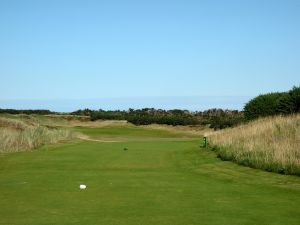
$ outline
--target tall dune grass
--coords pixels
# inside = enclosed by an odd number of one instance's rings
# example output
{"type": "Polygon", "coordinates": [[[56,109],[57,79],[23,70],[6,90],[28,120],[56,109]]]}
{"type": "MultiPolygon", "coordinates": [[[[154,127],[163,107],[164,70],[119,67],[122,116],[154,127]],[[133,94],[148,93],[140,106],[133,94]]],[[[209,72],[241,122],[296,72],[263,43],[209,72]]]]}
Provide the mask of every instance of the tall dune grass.
{"type": "Polygon", "coordinates": [[[16,119],[0,117],[0,153],[9,152],[24,151],[32,149],[37,148],[45,144],[50,144],[58,142],[64,140],[70,139],[74,136],[69,130],[60,128],[54,128],[43,126],[39,124],[32,121],[23,121],[18,118],[16,119]]]}
{"type": "Polygon", "coordinates": [[[217,152],[219,157],[225,160],[231,160],[240,164],[255,168],[259,168],[264,170],[286,174],[300,175],[300,114],[287,117],[280,116],[260,119],[238,127],[223,130],[215,132],[209,135],[211,145],[212,145],[217,152]]]}

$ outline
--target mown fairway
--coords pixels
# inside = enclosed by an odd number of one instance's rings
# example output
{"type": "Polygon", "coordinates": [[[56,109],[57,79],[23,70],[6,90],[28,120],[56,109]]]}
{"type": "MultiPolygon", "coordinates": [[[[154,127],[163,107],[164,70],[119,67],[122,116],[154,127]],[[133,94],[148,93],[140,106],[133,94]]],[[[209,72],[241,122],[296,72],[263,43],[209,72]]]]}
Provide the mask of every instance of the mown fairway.
{"type": "Polygon", "coordinates": [[[94,139],[103,140],[115,140],[119,142],[104,143],[92,141],[79,141],[45,147],[37,151],[0,155],[0,224],[7,225],[67,225],[71,224],[94,225],[98,224],[109,225],[176,225],[208,224],[233,225],[237,224],[270,225],[300,225],[300,178],[293,176],[285,176],[239,166],[232,163],[219,160],[212,151],[199,148],[200,140],[192,136],[164,131],[130,127],[107,127],[103,128],[75,128],[94,139]],[[88,185],[86,190],[78,190],[81,183],[88,185]]]}

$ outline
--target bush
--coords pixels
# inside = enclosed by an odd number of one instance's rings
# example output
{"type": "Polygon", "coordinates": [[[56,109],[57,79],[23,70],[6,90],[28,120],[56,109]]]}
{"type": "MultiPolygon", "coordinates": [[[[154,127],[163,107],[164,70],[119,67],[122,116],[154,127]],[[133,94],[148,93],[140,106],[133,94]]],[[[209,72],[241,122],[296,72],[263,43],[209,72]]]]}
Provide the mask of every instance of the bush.
{"type": "Polygon", "coordinates": [[[269,116],[273,115],[278,114],[277,106],[279,99],[286,95],[286,93],[282,93],[276,92],[278,93],[270,93],[262,95],[260,95],[251,100],[245,105],[244,110],[244,115],[246,120],[252,120],[261,117],[269,116]]]}
{"type": "Polygon", "coordinates": [[[242,123],[244,121],[244,117],[243,114],[236,114],[238,115],[233,115],[215,116],[210,119],[210,125],[209,127],[214,129],[214,130],[227,128],[229,127],[233,127],[237,125],[242,123]]]}
{"type": "Polygon", "coordinates": [[[49,110],[40,109],[36,110],[24,110],[8,109],[0,109],[0,113],[17,114],[25,114],[29,115],[31,114],[44,115],[53,114],[55,113],[49,110]]]}
{"type": "MultiPolygon", "coordinates": [[[[235,126],[243,121],[243,113],[236,110],[232,110],[212,109],[202,112],[191,112],[187,110],[182,110],[178,109],[168,110],[149,108],[144,108],[142,109],[130,109],[127,111],[104,111],[106,110],[89,111],[91,120],[94,121],[99,119],[106,120],[126,120],[136,125],[161,124],[174,125],[172,126],[181,125],[206,125],[210,124],[211,127],[217,129],[222,129],[228,127],[235,126]]],[[[72,113],[81,113],[85,110],[79,110],[72,113]]]]}
{"type": "Polygon", "coordinates": [[[92,121],[99,120],[124,120],[126,119],[125,116],[126,113],[123,111],[109,111],[100,110],[96,111],[92,111],[90,112],[90,116],[92,121]]]}
{"type": "Polygon", "coordinates": [[[283,93],[285,94],[279,98],[277,102],[277,112],[283,114],[290,114],[300,112],[300,87],[295,87],[287,93],[283,93]]]}
{"type": "Polygon", "coordinates": [[[80,109],[76,111],[70,113],[71,115],[86,116],[90,116],[93,111],[93,110],[87,108],[83,110],[80,109]]]}

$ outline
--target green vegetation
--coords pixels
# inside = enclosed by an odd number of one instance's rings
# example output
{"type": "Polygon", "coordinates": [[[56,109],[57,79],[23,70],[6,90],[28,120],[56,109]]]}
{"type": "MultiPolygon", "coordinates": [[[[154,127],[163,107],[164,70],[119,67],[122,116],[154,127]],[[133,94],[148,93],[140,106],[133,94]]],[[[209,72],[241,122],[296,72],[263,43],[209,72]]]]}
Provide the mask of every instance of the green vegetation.
{"type": "MultiPolygon", "coordinates": [[[[260,95],[249,101],[244,108],[244,115],[245,121],[249,121],[264,117],[270,116],[283,115],[288,117],[276,117],[259,120],[230,129],[211,134],[211,141],[213,148],[218,154],[221,159],[233,161],[242,165],[285,174],[289,174],[300,175],[300,154],[299,150],[300,134],[300,122],[299,115],[295,114],[300,112],[300,87],[295,87],[288,92],[276,93],[271,93],[260,95]]],[[[219,114],[211,123],[211,127],[223,128],[222,125],[225,121],[219,114]]],[[[241,118],[233,117],[233,121],[237,120],[234,125],[227,127],[232,127],[240,123],[243,119],[242,115],[241,118]]]]}
{"type": "Polygon", "coordinates": [[[210,109],[212,110],[208,110],[203,113],[201,119],[202,117],[203,124],[209,124],[209,128],[213,128],[215,130],[222,129],[230,127],[234,127],[244,122],[244,116],[243,112],[239,112],[238,110],[228,110],[214,109],[210,109]]]}
{"type": "Polygon", "coordinates": [[[221,159],[226,160],[231,160],[239,164],[255,168],[259,168],[264,170],[286,174],[300,175],[300,150],[299,146],[300,140],[300,115],[293,115],[284,117],[280,116],[260,119],[235,128],[219,131],[210,135],[210,142],[221,159]]]}
{"type": "Polygon", "coordinates": [[[48,126],[44,126],[37,122],[36,118],[31,117],[27,116],[25,117],[3,116],[3,114],[0,118],[0,153],[7,152],[23,151],[28,150],[34,149],[46,144],[52,144],[64,140],[72,139],[72,135],[70,131],[62,128],[52,127],[48,126]]]}
{"type": "Polygon", "coordinates": [[[69,120],[77,120],[86,121],[90,119],[91,121],[102,120],[125,120],[135,125],[163,124],[176,126],[181,125],[185,126],[204,125],[217,130],[235,126],[243,122],[244,120],[243,112],[236,110],[210,109],[209,110],[192,112],[187,110],[181,110],[177,109],[171,110],[166,110],[150,108],[145,108],[143,109],[129,109],[128,111],[114,110],[91,110],[89,109],[79,110],[69,113],[57,113],[47,110],[26,110],[4,109],[0,109],[0,115],[6,114],[25,115],[35,115],[36,117],[39,115],[47,115],[48,117],[69,120]]]}
{"type": "Polygon", "coordinates": [[[260,95],[255,98],[251,100],[245,105],[244,110],[245,120],[252,120],[257,118],[262,117],[270,116],[280,114],[291,114],[300,112],[300,87],[294,87],[293,89],[287,92],[278,93],[271,93],[260,95]]]}
{"type": "Polygon", "coordinates": [[[25,114],[29,115],[33,114],[40,115],[53,115],[53,117],[58,116],[68,120],[78,120],[87,121],[89,118],[91,121],[102,120],[125,120],[135,125],[163,124],[176,126],[179,125],[187,126],[206,125],[216,130],[230,127],[234,127],[244,122],[263,117],[280,114],[286,115],[300,112],[300,87],[294,87],[293,89],[287,92],[280,92],[264,94],[258,96],[248,102],[245,106],[243,112],[236,110],[208,109],[210,110],[192,112],[187,110],[182,110],[178,109],[168,110],[150,108],[121,110],[101,110],[82,109],[69,113],[57,113],[46,110],[26,110],[4,109],[0,109],[0,114],[6,113],[13,114],[25,114]]]}
{"type": "MultiPolygon", "coordinates": [[[[229,127],[234,127],[246,121],[277,114],[291,114],[300,112],[300,87],[294,87],[293,89],[287,92],[280,92],[264,94],[258,96],[248,102],[245,106],[243,112],[236,110],[208,109],[210,110],[192,112],[187,110],[182,110],[178,109],[168,110],[150,108],[121,110],[101,110],[82,109],[69,113],[61,113],[58,115],[63,116],[68,120],[79,119],[86,121],[89,117],[92,121],[101,120],[125,120],[136,125],[163,124],[176,126],[179,125],[207,125],[215,130],[222,129],[229,127]],[[73,117],[78,115],[78,118],[73,117]]],[[[4,109],[0,109],[0,113],[21,114],[36,114],[45,115],[58,114],[47,110],[24,110],[4,109]]]]}
{"type": "Polygon", "coordinates": [[[282,93],[270,93],[266,94],[260,95],[255,98],[251,100],[245,105],[244,110],[245,118],[248,120],[252,120],[260,117],[264,117],[277,114],[277,103],[280,98],[285,94],[282,93]]]}
{"type": "Polygon", "coordinates": [[[52,114],[55,113],[49,110],[39,109],[41,110],[24,110],[8,109],[1,109],[0,107],[0,114],[6,113],[9,114],[25,114],[29,115],[33,114],[40,115],[45,115],[52,114]]]}
{"type": "Polygon", "coordinates": [[[236,110],[231,110],[213,109],[207,110],[203,112],[192,112],[185,110],[181,110],[177,109],[173,110],[167,110],[148,108],[138,109],[137,110],[131,109],[127,111],[106,111],[102,110],[94,111],[88,109],[75,111],[71,114],[78,115],[90,115],[92,121],[99,120],[126,120],[131,123],[137,125],[161,124],[174,125],[172,126],[183,125],[208,125],[212,128],[217,129],[221,129],[234,126],[242,122],[243,120],[243,113],[236,110]]]}
{"type": "Polygon", "coordinates": [[[93,111],[91,113],[91,119],[94,120],[100,119],[109,120],[126,120],[136,125],[160,124],[175,125],[195,125],[200,123],[190,112],[182,110],[169,110],[169,111],[158,109],[158,110],[151,108],[146,108],[137,110],[129,109],[129,111],[103,111],[105,110],[93,111]]]}
{"type": "Polygon", "coordinates": [[[167,130],[148,128],[130,125],[122,126],[116,125],[118,126],[107,126],[99,128],[79,127],[74,128],[74,131],[79,132],[90,137],[90,138],[102,140],[127,141],[134,140],[132,141],[137,141],[136,138],[138,136],[140,140],[167,139],[186,138],[193,138],[200,137],[200,135],[193,134],[187,133],[183,131],[181,132],[167,131],[167,130]]]}
{"type": "Polygon", "coordinates": [[[279,225],[283,224],[296,225],[300,224],[300,181],[298,176],[284,176],[239,166],[230,162],[221,161],[216,157],[214,152],[199,148],[199,138],[188,140],[182,138],[175,132],[162,132],[142,127],[134,128],[126,125],[125,127],[82,128],[74,128],[94,138],[113,137],[120,142],[104,143],[93,141],[79,141],[42,147],[39,151],[5,154],[0,157],[0,187],[1,197],[0,224],[19,225],[23,224],[38,225],[81,225],[85,224],[126,225],[148,225],[152,224],[167,225],[191,225],[196,224],[211,225],[228,224],[232,225],[249,224],[258,224],[279,225]],[[79,184],[87,184],[87,190],[79,190],[79,184]],[[147,135],[152,139],[145,141],[147,135]],[[128,139],[131,141],[119,141],[128,139]]]}
{"type": "Polygon", "coordinates": [[[279,99],[278,98],[277,107],[277,111],[282,114],[290,114],[300,112],[300,87],[294,87],[293,89],[286,93],[279,99]]]}
{"type": "MultiPolygon", "coordinates": [[[[125,112],[127,111],[121,111],[119,110],[115,111],[111,111],[99,110],[97,111],[91,111],[90,114],[91,120],[94,121],[99,119],[104,120],[126,120],[127,113],[125,112]]],[[[76,115],[76,112],[74,112],[72,113],[76,115]]]]}

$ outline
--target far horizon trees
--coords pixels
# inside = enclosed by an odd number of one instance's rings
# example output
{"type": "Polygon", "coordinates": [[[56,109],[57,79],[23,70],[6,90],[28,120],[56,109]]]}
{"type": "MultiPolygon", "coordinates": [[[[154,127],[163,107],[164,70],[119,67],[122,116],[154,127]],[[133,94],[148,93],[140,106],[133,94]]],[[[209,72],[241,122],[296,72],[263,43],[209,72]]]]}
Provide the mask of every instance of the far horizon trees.
{"type": "MultiPolygon", "coordinates": [[[[149,108],[145,108],[141,109],[132,109],[120,111],[120,110],[111,111],[111,110],[106,111],[101,109],[99,110],[91,111],[91,121],[98,120],[126,120],[136,125],[161,124],[174,125],[172,126],[181,125],[208,125],[212,128],[217,129],[221,129],[234,126],[242,122],[243,120],[243,112],[236,110],[211,109],[200,112],[190,112],[192,111],[178,109],[168,110],[149,108]]],[[[71,114],[76,114],[77,111],[71,114]]]]}

